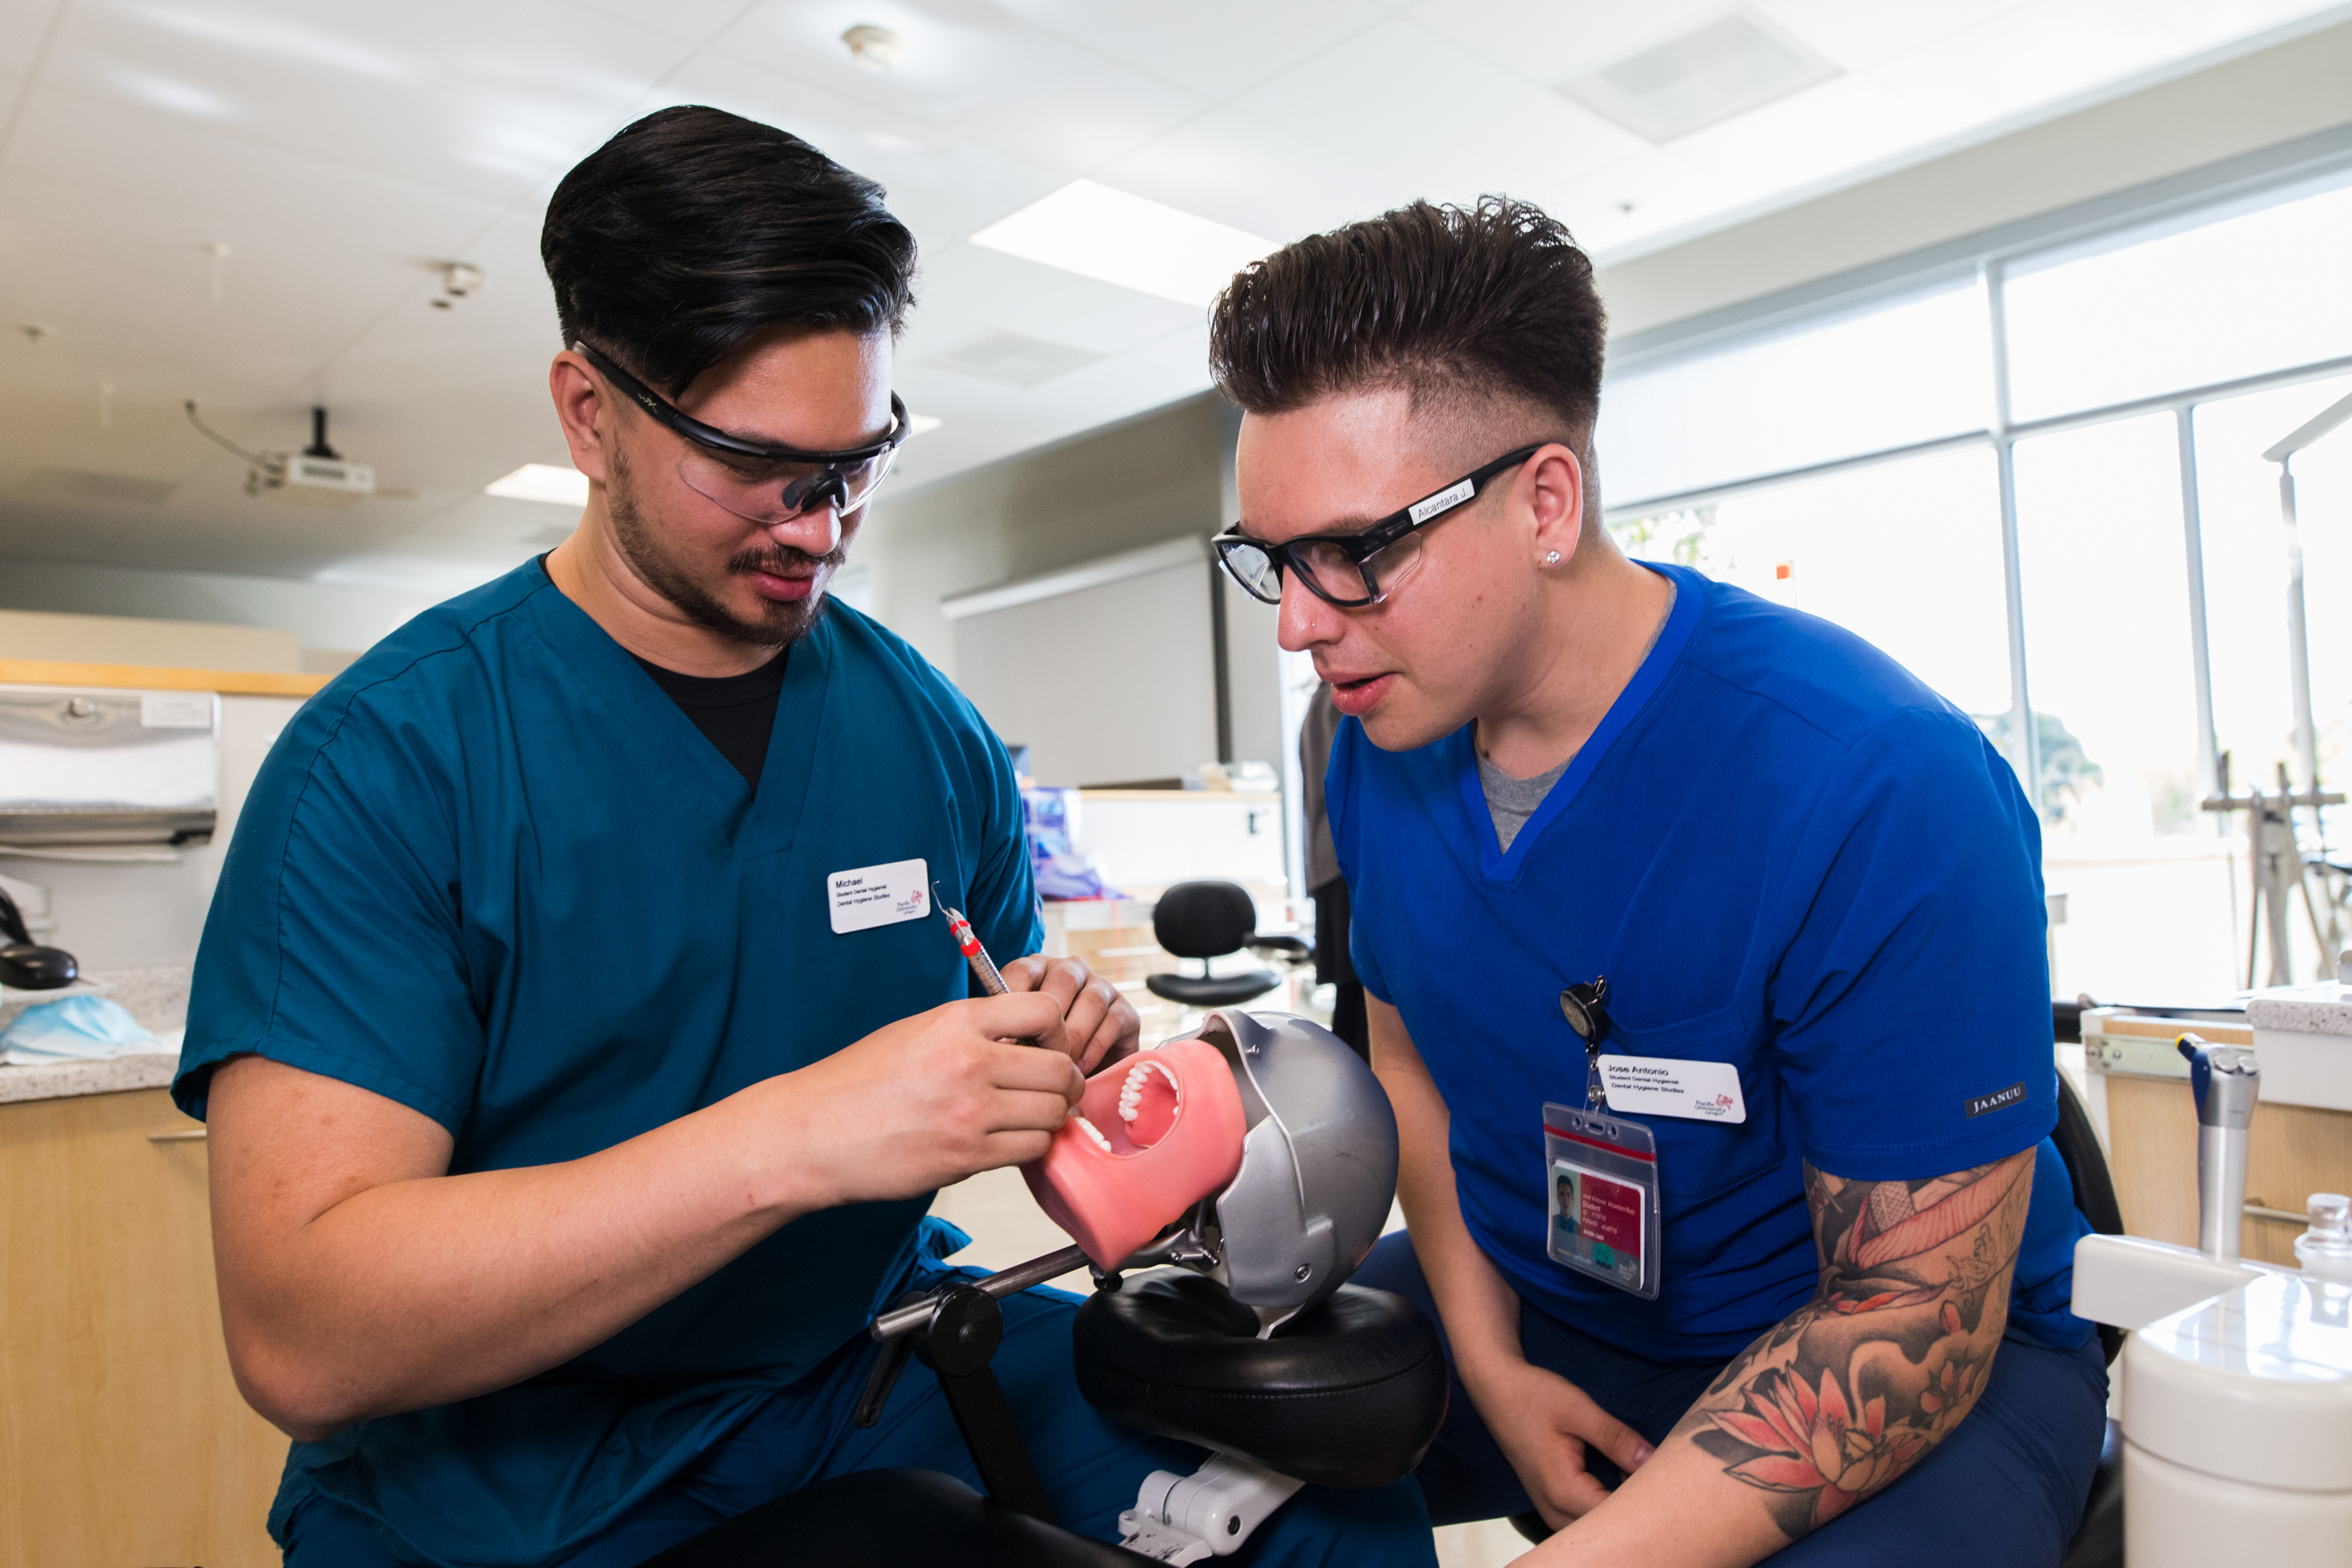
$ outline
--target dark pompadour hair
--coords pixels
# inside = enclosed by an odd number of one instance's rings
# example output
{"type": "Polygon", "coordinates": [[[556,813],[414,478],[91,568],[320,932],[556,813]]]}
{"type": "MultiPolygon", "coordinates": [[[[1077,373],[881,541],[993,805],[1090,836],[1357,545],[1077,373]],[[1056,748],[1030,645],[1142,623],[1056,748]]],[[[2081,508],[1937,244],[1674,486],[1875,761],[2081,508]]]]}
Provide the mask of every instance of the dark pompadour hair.
{"type": "Polygon", "coordinates": [[[663,109],[627,126],[567,174],[549,202],[541,245],[566,344],[586,339],[674,396],[762,329],[781,324],[898,332],[910,306],[917,249],[912,234],[884,206],[885,191],[788,132],[709,107],[663,109]]]}
{"type": "Polygon", "coordinates": [[[1210,356],[1213,374],[1222,393],[1249,413],[1268,414],[1293,410],[1336,393],[1402,385],[1411,389],[1417,405],[1478,402],[1499,395],[1551,411],[1577,436],[1588,435],[1598,408],[1606,323],[1590,260],[1560,223],[1530,204],[1489,195],[1469,208],[1420,202],[1286,246],[1239,273],[1212,308],[1210,356]]]}

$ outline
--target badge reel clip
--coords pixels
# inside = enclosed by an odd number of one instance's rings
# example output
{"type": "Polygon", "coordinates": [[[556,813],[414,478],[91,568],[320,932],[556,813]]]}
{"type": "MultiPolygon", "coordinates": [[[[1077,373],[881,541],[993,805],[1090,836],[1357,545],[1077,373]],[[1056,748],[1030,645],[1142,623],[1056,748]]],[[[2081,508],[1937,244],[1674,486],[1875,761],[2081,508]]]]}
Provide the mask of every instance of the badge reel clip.
{"type": "Polygon", "coordinates": [[[1647,1125],[1610,1115],[1598,1058],[1612,1025],[1607,1006],[1608,984],[1605,976],[1568,987],[1559,997],[1562,1014],[1585,1046],[1588,1091],[1582,1107],[1546,1103],[1544,1116],[1549,1227],[1547,1253],[1557,1264],[1646,1300],[1657,1299],[1661,1279],[1658,1163],[1654,1132],[1647,1125]]]}

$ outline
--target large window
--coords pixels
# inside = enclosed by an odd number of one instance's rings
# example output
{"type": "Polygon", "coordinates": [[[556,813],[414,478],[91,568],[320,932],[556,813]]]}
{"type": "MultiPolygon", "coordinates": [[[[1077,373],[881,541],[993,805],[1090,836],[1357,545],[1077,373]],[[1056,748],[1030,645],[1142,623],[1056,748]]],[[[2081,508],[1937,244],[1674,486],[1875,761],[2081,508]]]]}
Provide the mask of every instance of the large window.
{"type": "Polygon", "coordinates": [[[2352,186],[2270,204],[2215,221],[2210,214],[2183,232],[2161,232],[2131,243],[2011,267],[2006,286],[2013,417],[2028,420],[2162,395],[2352,353],[2352,186]]]}
{"type": "MultiPolygon", "coordinates": [[[[2207,809],[2219,785],[2310,788],[2296,729],[2287,608],[2291,542],[2280,516],[2280,466],[2262,454],[2352,386],[2352,154],[2329,176],[2286,169],[2270,188],[2217,190],[2206,206],[2096,234],[2051,217],[2040,242],[2010,239],[1968,261],[1943,251],[1906,287],[1885,268],[1811,308],[1762,300],[1748,331],[1717,318],[1693,341],[1637,342],[1612,370],[1598,440],[1612,531],[1637,556],[1674,559],[1846,626],[1878,645],[1979,721],[2011,760],[2042,814],[2045,879],[2053,897],[2053,990],[2124,1000],[2178,1000],[2266,982],[2274,966],[2252,920],[2246,815],[2207,809]]],[[[2294,458],[2314,722],[2323,786],[2352,785],[2352,423],[2294,458]]],[[[2303,851],[2352,860],[2352,812],[2297,813],[2303,851]]],[[[2328,973],[2299,897],[2289,927],[2294,978],[2328,973]]]]}
{"type": "Polygon", "coordinates": [[[1636,520],[1618,530],[1619,540],[1636,558],[1683,562],[1717,578],[1827,618],[1867,638],[1964,710],[1998,723],[2011,705],[1994,456],[1981,447],[1931,454],[1741,492],[1712,505],[1636,520]]]}
{"type": "Polygon", "coordinates": [[[1962,283],[1724,350],[1633,371],[1611,379],[1599,429],[1604,494],[1651,495],[1748,479],[1967,432],[1982,426],[1990,405],[1990,352],[1980,290],[1962,283]]]}

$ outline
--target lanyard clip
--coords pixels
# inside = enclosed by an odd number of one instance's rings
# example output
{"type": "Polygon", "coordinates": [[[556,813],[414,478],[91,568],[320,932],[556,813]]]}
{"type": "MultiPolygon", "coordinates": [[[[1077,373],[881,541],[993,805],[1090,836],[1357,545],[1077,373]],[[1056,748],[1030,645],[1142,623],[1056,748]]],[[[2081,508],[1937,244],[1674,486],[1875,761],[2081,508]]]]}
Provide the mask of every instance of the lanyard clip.
{"type": "Polygon", "coordinates": [[[1585,1044],[1588,1061],[1587,1101],[1589,1109],[1601,1109],[1605,1102],[1604,1085],[1597,1064],[1602,1043],[1611,1027],[1611,1018],[1606,1005],[1610,985],[1604,974],[1592,982],[1571,984],[1559,994],[1560,1010],[1571,1028],[1585,1044]]]}

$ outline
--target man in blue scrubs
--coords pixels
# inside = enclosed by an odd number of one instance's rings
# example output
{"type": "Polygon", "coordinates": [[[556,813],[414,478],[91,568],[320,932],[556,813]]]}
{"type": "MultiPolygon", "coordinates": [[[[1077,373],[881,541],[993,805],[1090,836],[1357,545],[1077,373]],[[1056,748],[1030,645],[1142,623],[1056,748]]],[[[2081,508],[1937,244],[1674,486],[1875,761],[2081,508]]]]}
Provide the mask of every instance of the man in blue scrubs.
{"type": "MultiPolygon", "coordinates": [[[[977,1479],[931,1374],[909,1371],[871,1430],[850,1418],[876,1352],[862,1330],[877,1308],[940,1277],[960,1237],[923,1216],[938,1186],[1043,1154],[1093,1064],[1135,1045],[1135,1012],[1077,963],[1028,958],[1005,966],[1015,994],[976,999],[930,890],[965,909],[991,950],[1032,954],[1041,942],[1015,786],[1004,752],[964,700],[905,644],[824,593],[908,422],[889,381],[916,247],[873,186],[785,133],[708,109],[674,109],[636,122],[570,174],[551,201],[542,244],[566,344],[550,370],[554,406],[592,498],[576,532],[547,556],[411,620],[307,704],[270,754],[246,805],[203,942],[177,1098],[210,1121],[214,1226],[225,1330],[240,1389],[296,1441],[269,1526],[294,1564],[631,1564],[784,1491],[858,1468],[923,1466],[977,1479]]],[[[1194,1466],[1199,1451],[1108,1426],[1075,1393],[1067,1295],[1012,1298],[997,1367],[1062,1522],[1104,1538],[1151,1469],[1194,1466]]],[[[1302,1493],[1253,1542],[1258,1563],[1429,1563],[1430,1534],[1408,1480],[1376,1494],[1302,1493]]]]}
{"type": "Polygon", "coordinates": [[[1419,1474],[1436,1521],[1536,1514],[1554,1533],[1530,1563],[2054,1565],[2077,1522],[2102,1436],[2105,1373],[2090,1326],[2067,1311],[2072,1245],[2084,1228],[2049,1134],[2057,1111],[2034,818],[2012,774],[1969,720],[1875,649],[1835,627],[1677,568],[1628,562],[1601,526],[1590,442],[1600,397],[1604,320],[1587,258],[1539,209],[1491,198],[1468,210],[1418,205],[1287,247],[1238,277],[1213,313],[1212,360],[1222,390],[1241,405],[1240,520],[1218,548],[1242,586],[1279,606],[1282,645],[1310,653],[1344,713],[1326,786],[1370,1008],[1374,1064],[1398,1111],[1408,1235],[1386,1240],[1357,1279],[1412,1295],[1440,1314],[1457,1379],[1453,1415],[1419,1474]]]}

